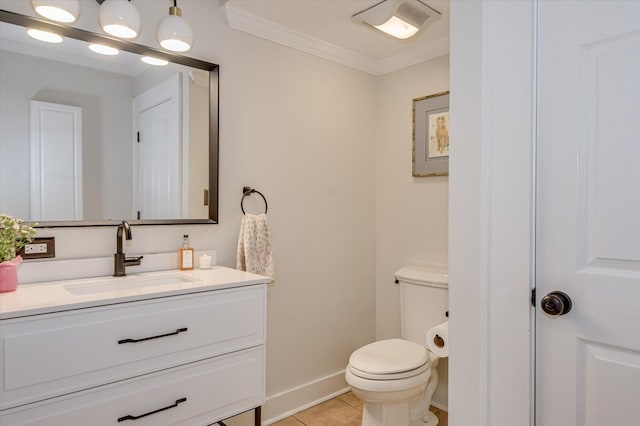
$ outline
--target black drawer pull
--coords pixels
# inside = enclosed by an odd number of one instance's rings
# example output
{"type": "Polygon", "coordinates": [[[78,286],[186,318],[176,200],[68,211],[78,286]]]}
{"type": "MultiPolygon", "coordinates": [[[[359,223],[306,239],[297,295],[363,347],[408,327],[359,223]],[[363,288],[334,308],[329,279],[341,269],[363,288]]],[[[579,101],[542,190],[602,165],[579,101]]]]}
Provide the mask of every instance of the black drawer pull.
{"type": "Polygon", "coordinates": [[[129,415],[118,418],[118,422],[126,421],[127,420],[135,420],[160,412],[173,408],[177,407],[179,404],[187,401],[187,397],[185,397],[177,400],[176,400],[174,404],[143,414],[137,416],[129,415]]]}
{"type": "Polygon", "coordinates": [[[185,332],[189,329],[185,328],[181,328],[173,332],[160,335],[154,336],[138,339],[126,339],[120,340],[119,339],[118,344],[130,343],[133,343],[145,341],[169,336],[176,335],[180,333],[185,332]]]}

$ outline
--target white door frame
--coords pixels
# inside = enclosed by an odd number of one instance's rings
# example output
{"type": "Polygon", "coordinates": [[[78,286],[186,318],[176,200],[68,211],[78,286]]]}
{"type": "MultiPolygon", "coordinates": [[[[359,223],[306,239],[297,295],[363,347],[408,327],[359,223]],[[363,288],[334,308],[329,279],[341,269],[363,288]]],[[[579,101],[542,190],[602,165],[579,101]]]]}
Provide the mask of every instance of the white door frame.
{"type": "Polygon", "coordinates": [[[32,100],[29,103],[30,136],[29,140],[30,158],[30,220],[36,220],[83,220],[83,175],[82,152],[82,107],[32,100]],[[44,157],[43,138],[46,134],[41,125],[43,114],[48,111],[66,114],[72,116],[72,146],[73,156],[71,173],[72,177],[73,192],[72,197],[73,202],[72,211],[72,217],[58,218],[53,219],[46,213],[51,211],[45,200],[51,201],[52,194],[47,194],[45,182],[46,178],[43,168],[48,159],[44,157]]]}
{"type": "Polygon", "coordinates": [[[534,269],[535,99],[536,1],[491,0],[479,2],[452,0],[451,5],[451,63],[450,102],[451,122],[449,222],[450,326],[449,422],[453,426],[521,426],[534,424],[534,320],[529,298],[534,269]]]}

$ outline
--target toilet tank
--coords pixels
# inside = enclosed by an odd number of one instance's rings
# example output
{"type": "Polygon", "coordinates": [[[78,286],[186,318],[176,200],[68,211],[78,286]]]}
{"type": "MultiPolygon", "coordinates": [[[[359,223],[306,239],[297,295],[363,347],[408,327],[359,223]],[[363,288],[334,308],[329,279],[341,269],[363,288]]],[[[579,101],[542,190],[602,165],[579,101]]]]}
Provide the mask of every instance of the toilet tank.
{"type": "Polygon", "coordinates": [[[448,277],[447,270],[442,268],[421,266],[405,266],[395,273],[400,286],[401,320],[401,334],[402,338],[421,344],[426,344],[426,333],[429,328],[447,320],[446,313],[448,309],[448,277]]]}

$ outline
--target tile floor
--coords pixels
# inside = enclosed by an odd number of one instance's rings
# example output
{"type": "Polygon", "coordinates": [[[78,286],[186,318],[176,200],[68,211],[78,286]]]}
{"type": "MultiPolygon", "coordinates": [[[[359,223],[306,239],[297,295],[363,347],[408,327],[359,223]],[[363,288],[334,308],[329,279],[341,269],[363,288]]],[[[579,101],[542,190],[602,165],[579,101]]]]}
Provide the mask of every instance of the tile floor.
{"type": "MultiPolygon", "coordinates": [[[[351,392],[349,392],[335,398],[303,411],[299,412],[294,415],[272,424],[272,426],[360,426],[362,419],[362,401],[351,392]]],[[[432,406],[431,410],[440,419],[439,426],[448,426],[448,417],[447,412],[442,411],[432,406]]]]}

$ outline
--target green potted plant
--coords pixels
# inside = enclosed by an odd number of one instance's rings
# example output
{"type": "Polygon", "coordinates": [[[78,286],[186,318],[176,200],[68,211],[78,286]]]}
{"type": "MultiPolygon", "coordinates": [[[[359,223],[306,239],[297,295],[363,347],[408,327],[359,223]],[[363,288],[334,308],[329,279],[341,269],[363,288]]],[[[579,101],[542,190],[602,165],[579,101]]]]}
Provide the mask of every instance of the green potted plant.
{"type": "Polygon", "coordinates": [[[28,243],[32,241],[37,231],[31,226],[24,224],[23,220],[8,215],[0,214],[0,293],[14,291],[17,286],[17,267],[22,261],[22,257],[16,253],[28,243]]]}

